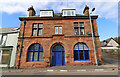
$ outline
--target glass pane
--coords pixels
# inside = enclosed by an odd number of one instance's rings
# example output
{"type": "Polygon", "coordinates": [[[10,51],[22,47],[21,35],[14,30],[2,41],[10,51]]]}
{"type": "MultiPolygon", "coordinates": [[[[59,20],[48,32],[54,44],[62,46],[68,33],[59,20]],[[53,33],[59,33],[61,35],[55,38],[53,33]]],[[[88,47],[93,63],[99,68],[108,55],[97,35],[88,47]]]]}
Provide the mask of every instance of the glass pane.
{"type": "Polygon", "coordinates": [[[75,35],[79,35],[79,31],[77,27],[75,30],[75,35]]]}
{"type": "Polygon", "coordinates": [[[39,49],[39,50],[43,51],[43,48],[40,44],[39,49]]]}
{"type": "Polygon", "coordinates": [[[67,11],[67,15],[71,16],[69,15],[71,15],[71,12],[69,11],[67,11]]]}
{"type": "Polygon", "coordinates": [[[34,50],[34,44],[30,46],[28,50],[34,50]]]}
{"type": "Polygon", "coordinates": [[[2,55],[2,59],[1,63],[4,64],[8,64],[10,51],[8,50],[3,50],[2,55]]]}
{"type": "Polygon", "coordinates": [[[41,12],[41,15],[44,15],[44,12],[41,12]]]}
{"type": "Polygon", "coordinates": [[[84,51],[85,55],[85,60],[88,60],[89,59],[89,55],[88,51],[84,51]]]}
{"type": "Polygon", "coordinates": [[[28,55],[28,61],[32,61],[33,52],[28,52],[29,57],[28,55]]]}
{"type": "Polygon", "coordinates": [[[72,11],[72,15],[74,15],[74,11],[72,11]]]}
{"type": "Polygon", "coordinates": [[[8,64],[9,59],[9,55],[2,55],[2,60],[1,64],[8,64]]]}
{"type": "Polygon", "coordinates": [[[74,22],[74,27],[78,27],[78,22],[74,22]]]}
{"type": "Polygon", "coordinates": [[[78,45],[75,45],[74,50],[79,50],[78,47],[78,45]]]}
{"type": "Polygon", "coordinates": [[[39,52],[39,60],[43,60],[43,52],[39,52]]]}
{"type": "Polygon", "coordinates": [[[56,45],[53,49],[53,51],[64,51],[64,47],[60,45],[56,45]]]}
{"type": "Polygon", "coordinates": [[[32,34],[33,36],[37,36],[37,29],[33,29],[33,33],[32,34]]]}
{"type": "Polygon", "coordinates": [[[84,23],[82,22],[80,22],[80,27],[84,27],[84,23]]]}
{"type": "Polygon", "coordinates": [[[35,50],[40,51],[38,50],[43,50],[43,47],[39,44],[32,44],[29,48],[29,50],[35,50]]]}
{"type": "Polygon", "coordinates": [[[67,14],[65,10],[64,13],[65,16],[67,14]]]}
{"type": "Polygon", "coordinates": [[[34,61],[37,61],[38,59],[38,52],[34,52],[34,61]]]}
{"type": "Polygon", "coordinates": [[[39,26],[39,28],[43,28],[43,24],[40,23],[39,26]]]}
{"type": "Polygon", "coordinates": [[[81,28],[80,31],[81,35],[84,35],[84,28],[81,28]]]}
{"type": "Polygon", "coordinates": [[[83,50],[83,44],[81,43],[77,44],[79,45],[79,50],[83,50]]]}
{"type": "Polygon", "coordinates": [[[51,15],[51,11],[49,11],[49,15],[51,15]]]}
{"type": "Polygon", "coordinates": [[[84,60],[83,51],[81,51],[79,52],[80,58],[80,60],[84,60]]]}
{"type": "Polygon", "coordinates": [[[39,29],[38,32],[38,36],[42,35],[42,29],[39,29]]]}
{"type": "Polygon", "coordinates": [[[58,34],[58,27],[55,27],[55,34],[58,34]]]}
{"type": "Polygon", "coordinates": [[[3,50],[2,55],[9,55],[10,51],[8,50],[3,50]]]}
{"type": "Polygon", "coordinates": [[[43,11],[42,10],[41,15],[46,16],[51,15],[52,12],[50,11],[43,11]]]}
{"type": "Polygon", "coordinates": [[[34,50],[39,50],[39,44],[34,44],[34,50]]]}
{"type": "Polygon", "coordinates": [[[33,24],[33,28],[37,28],[37,24],[33,24]]]}
{"type": "Polygon", "coordinates": [[[1,46],[2,45],[6,45],[5,44],[7,38],[7,35],[3,35],[2,42],[1,46]]]}
{"type": "Polygon", "coordinates": [[[44,12],[44,15],[48,15],[48,12],[44,12]]]}
{"type": "Polygon", "coordinates": [[[74,60],[78,60],[78,51],[74,51],[74,60]]]}
{"type": "Polygon", "coordinates": [[[59,27],[59,34],[62,34],[62,27],[59,27]]]}
{"type": "Polygon", "coordinates": [[[87,46],[88,45],[84,45],[84,50],[89,50],[87,46]]]}

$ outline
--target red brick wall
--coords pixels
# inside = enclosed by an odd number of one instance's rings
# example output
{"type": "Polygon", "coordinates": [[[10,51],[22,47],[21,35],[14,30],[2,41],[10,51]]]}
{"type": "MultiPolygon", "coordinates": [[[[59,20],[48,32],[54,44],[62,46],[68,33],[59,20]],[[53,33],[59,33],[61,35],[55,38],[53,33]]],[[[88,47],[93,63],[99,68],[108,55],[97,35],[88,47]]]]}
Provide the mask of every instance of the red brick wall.
{"type": "MultiPolygon", "coordinates": [[[[65,49],[65,64],[66,66],[71,65],[94,65],[95,63],[94,51],[92,38],[91,35],[86,34],[87,32],[91,32],[91,28],[89,23],[89,19],[68,19],[66,20],[32,20],[26,21],[25,31],[24,35],[26,38],[24,40],[23,45],[23,49],[21,57],[20,66],[20,68],[37,68],[46,67],[52,65],[52,48],[57,44],[61,44],[65,49]],[[28,47],[34,43],[38,43],[42,45],[43,47],[43,62],[26,62],[27,58],[28,47]],[[74,61],[74,54],[73,49],[75,44],[79,42],[83,42],[89,47],[90,57],[90,61],[74,61]],[[32,27],[33,23],[43,23],[43,31],[42,36],[31,36],[32,34],[32,27]],[[85,35],[75,35],[74,28],[74,22],[84,22],[85,31],[85,35]],[[55,31],[54,28],[56,26],[62,26],[62,34],[64,35],[55,35],[54,32],[55,31]],[[34,38],[31,38],[32,37],[34,38]]],[[[97,28],[96,19],[94,19],[94,26],[96,38],[98,54],[98,59],[101,63],[102,61],[102,55],[101,51],[99,38],[98,36],[98,32],[97,28]]],[[[24,24],[22,20],[21,23],[20,29],[21,31],[18,44],[20,45],[20,40],[22,35],[23,29],[24,24]]],[[[17,52],[16,67],[18,67],[19,55],[20,50],[19,47],[17,52]]]]}

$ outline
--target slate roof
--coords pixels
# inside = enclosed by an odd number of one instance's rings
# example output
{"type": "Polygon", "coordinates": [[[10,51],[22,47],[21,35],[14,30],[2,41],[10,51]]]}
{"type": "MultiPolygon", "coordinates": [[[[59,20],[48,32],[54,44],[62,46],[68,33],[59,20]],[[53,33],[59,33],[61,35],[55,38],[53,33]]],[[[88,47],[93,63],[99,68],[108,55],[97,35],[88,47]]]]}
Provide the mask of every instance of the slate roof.
{"type": "Polygon", "coordinates": [[[0,28],[0,34],[7,33],[14,33],[19,31],[21,29],[18,27],[11,27],[7,28],[0,28]]]}
{"type": "MultiPolygon", "coordinates": [[[[44,20],[55,19],[53,20],[58,19],[80,19],[78,18],[85,19],[89,19],[89,16],[80,14],[76,14],[76,16],[62,16],[62,13],[54,13],[53,17],[40,17],[40,15],[38,15],[27,17],[19,17],[20,22],[21,21],[26,20],[44,20]]],[[[98,17],[98,15],[92,15],[91,18],[93,19],[97,19],[98,17]]]]}
{"type": "MultiPolygon", "coordinates": [[[[62,17],[62,13],[54,13],[53,17],[62,17]]],[[[76,16],[86,16],[81,14],[80,14],[76,14],[76,16]]],[[[36,15],[34,16],[30,16],[33,17],[40,17],[40,15],[36,15]]]]}

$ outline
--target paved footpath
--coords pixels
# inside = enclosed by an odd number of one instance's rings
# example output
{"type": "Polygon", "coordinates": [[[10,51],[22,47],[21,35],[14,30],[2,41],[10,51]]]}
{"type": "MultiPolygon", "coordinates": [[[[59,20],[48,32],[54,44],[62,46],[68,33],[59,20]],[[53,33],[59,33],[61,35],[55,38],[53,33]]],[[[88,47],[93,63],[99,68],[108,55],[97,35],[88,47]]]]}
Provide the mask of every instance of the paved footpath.
{"type": "Polygon", "coordinates": [[[29,69],[2,69],[1,72],[4,73],[15,73],[22,72],[20,73],[25,72],[90,72],[94,71],[92,72],[97,71],[95,72],[103,71],[107,71],[105,72],[110,71],[118,71],[118,66],[116,65],[109,65],[111,64],[107,65],[95,66],[59,66],[51,67],[43,68],[29,69]]]}

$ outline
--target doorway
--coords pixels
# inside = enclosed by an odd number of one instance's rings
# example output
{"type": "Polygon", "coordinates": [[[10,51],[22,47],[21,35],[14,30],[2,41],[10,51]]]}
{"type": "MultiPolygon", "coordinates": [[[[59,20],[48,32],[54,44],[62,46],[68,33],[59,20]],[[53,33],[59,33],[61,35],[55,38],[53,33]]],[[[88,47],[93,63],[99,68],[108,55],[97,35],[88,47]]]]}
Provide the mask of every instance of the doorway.
{"type": "Polygon", "coordinates": [[[65,64],[65,56],[64,47],[62,45],[58,44],[59,45],[55,45],[52,50],[52,66],[56,66],[59,65],[64,66],[65,64]]]}

